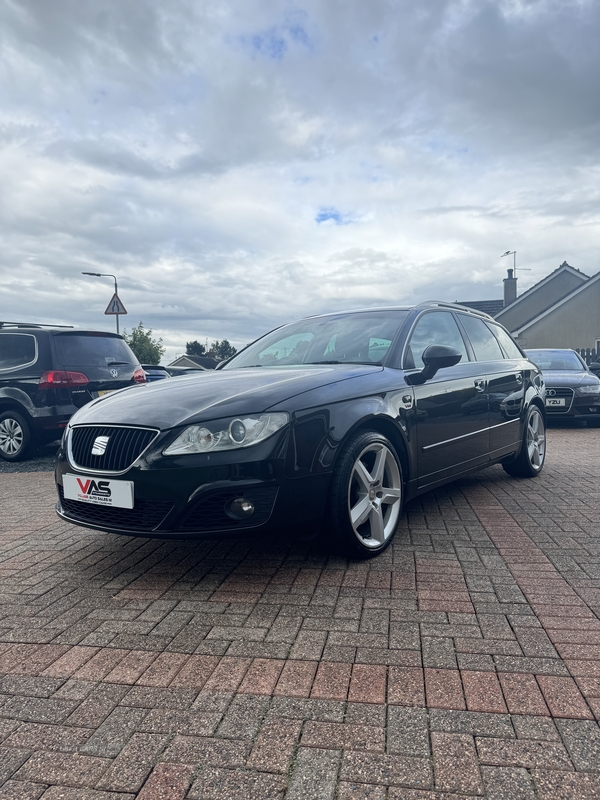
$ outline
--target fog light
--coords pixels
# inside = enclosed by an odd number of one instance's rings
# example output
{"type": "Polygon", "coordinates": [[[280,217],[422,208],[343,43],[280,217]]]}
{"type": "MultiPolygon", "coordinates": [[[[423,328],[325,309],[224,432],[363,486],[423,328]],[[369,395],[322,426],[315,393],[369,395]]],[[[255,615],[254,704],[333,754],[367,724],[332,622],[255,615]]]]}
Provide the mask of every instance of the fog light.
{"type": "Polygon", "coordinates": [[[239,519],[249,518],[255,511],[255,507],[252,502],[244,498],[237,498],[232,501],[229,507],[229,512],[232,517],[239,519]]]}

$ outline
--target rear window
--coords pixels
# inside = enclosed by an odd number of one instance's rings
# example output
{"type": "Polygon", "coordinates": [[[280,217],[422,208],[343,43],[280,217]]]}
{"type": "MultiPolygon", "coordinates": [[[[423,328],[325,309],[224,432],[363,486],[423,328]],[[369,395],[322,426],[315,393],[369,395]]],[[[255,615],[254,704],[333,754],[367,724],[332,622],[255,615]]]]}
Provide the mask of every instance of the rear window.
{"type": "Polygon", "coordinates": [[[63,366],[105,366],[113,364],[136,364],[137,360],[127,344],[123,339],[112,336],[89,334],[85,335],[79,334],[61,334],[54,337],[58,360],[63,366]]]}
{"type": "Polygon", "coordinates": [[[36,339],[32,334],[5,333],[0,336],[0,370],[9,370],[28,365],[36,361],[37,355],[36,339]]]}

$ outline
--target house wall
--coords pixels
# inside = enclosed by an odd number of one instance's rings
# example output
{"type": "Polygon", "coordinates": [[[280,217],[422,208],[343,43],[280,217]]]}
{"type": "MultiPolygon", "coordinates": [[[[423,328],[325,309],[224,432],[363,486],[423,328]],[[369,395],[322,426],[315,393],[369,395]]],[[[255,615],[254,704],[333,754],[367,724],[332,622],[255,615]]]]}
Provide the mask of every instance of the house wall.
{"type": "Polygon", "coordinates": [[[546,284],[532,292],[531,296],[522,298],[514,307],[510,306],[496,315],[496,319],[511,331],[523,326],[527,321],[532,319],[557,302],[584,282],[587,279],[576,275],[566,270],[559,273],[546,284]]]}
{"type": "Polygon", "coordinates": [[[573,348],[594,347],[596,341],[600,336],[600,276],[577,295],[569,300],[537,322],[523,330],[518,339],[521,346],[531,348],[545,348],[549,347],[564,348],[573,348]]]}

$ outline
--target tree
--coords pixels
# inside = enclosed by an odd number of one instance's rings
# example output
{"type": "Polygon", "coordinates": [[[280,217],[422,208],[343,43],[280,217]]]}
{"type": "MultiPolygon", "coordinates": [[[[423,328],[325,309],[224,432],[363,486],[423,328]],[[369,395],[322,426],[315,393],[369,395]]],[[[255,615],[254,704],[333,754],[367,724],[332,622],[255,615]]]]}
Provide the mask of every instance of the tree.
{"type": "Polygon", "coordinates": [[[231,358],[237,353],[237,349],[230,344],[226,338],[220,342],[217,340],[213,342],[210,349],[216,355],[219,360],[225,360],[231,358]]]}
{"type": "Polygon", "coordinates": [[[124,329],[123,337],[141,364],[155,365],[159,363],[166,349],[162,343],[162,338],[156,339],[152,338],[153,329],[145,330],[141,320],[137,327],[134,327],[129,335],[124,329]]]}
{"type": "Polygon", "coordinates": [[[203,356],[206,354],[206,350],[205,346],[200,343],[196,340],[190,342],[186,342],[186,354],[189,355],[203,356]]]}

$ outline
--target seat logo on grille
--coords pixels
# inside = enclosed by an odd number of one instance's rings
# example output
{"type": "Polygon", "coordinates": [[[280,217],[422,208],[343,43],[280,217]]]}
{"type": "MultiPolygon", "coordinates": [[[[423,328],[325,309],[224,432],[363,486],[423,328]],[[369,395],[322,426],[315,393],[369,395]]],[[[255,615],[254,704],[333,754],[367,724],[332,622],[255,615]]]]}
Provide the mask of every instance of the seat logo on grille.
{"type": "Polygon", "coordinates": [[[110,438],[109,436],[98,436],[95,440],[91,451],[92,455],[100,456],[105,454],[106,449],[110,438]]]}
{"type": "Polygon", "coordinates": [[[549,396],[555,396],[556,394],[556,390],[552,389],[548,389],[545,393],[549,396]]]}

